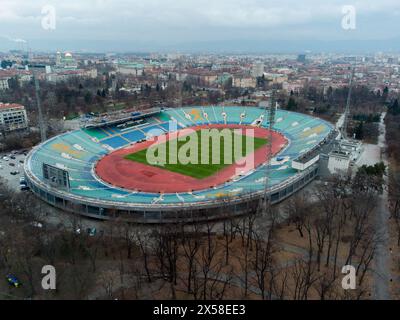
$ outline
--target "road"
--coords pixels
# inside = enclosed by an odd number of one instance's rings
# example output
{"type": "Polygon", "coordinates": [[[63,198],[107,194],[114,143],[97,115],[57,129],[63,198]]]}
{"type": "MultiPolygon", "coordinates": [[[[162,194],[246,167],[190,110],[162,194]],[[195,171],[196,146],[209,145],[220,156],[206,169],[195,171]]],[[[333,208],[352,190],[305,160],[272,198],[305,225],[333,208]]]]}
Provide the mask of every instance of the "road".
{"type": "MultiPolygon", "coordinates": [[[[389,285],[391,277],[389,260],[390,262],[389,243],[389,230],[388,226],[390,214],[388,207],[388,178],[386,174],[384,177],[384,188],[382,195],[379,196],[378,209],[376,212],[375,220],[376,232],[380,239],[376,249],[374,268],[374,299],[379,300],[385,300],[390,299],[389,285]]],[[[381,149],[381,160],[388,166],[387,156],[385,152],[386,146],[386,141],[385,136],[386,130],[384,120],[386,113],[384,112],[381,116],[379,127],[379,133],[378,144],[381,149]]]]}

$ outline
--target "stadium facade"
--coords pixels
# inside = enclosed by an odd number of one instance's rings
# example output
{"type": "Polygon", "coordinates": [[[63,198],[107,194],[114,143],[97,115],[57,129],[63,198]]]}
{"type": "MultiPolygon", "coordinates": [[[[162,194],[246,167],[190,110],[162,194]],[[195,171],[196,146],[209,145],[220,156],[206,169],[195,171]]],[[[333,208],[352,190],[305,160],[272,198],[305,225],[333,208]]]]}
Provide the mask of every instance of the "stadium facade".
{"type": "Polygon", "coordinates": [[[267,109],[255,107],[232,107],[211,106],[207,107],[188,107],[154,110],[139,113],[133,112],[120,117],[105,116],[99,119],[88,119],[84,127],[52,138],[34,148],[28,155],[24,167],[26,179],[32,192],[48,203],[63,210],[99,219],[110,219],[119,218],[141,223],[165,223],[201,221],[235,216],[254,211],[265,194],[273,204],[282,201],[312,181],[318,174],[319,149],[334,138],[334,127],[326,121],[306,115],[277,109],[275,113],[275,122],[272,129],[286,138],[287,142],[270,160],[253,169],[220,184],[200,190],[170,193],[144,192],[139,190],[125,189],[106,182],[96,172],[96,164],[108,154],[150,139],[153,135],[163,135],[175,130],[199,126],[216,125],[239,125],[251,127],[269,128],[267,109]]]}

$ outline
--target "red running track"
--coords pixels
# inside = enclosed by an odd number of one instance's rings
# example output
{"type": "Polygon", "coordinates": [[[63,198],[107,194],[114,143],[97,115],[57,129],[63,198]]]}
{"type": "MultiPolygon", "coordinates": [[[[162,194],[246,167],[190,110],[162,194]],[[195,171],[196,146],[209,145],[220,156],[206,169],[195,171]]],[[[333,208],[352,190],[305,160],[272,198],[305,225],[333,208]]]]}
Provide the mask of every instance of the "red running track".
{"type": "MultiPolygon", "coordinates": [[[[247,155],[245,159],[249,161],[254,155],[254,165],[248,169],[241,164],[234,163],[222,169],[213,175],[202,179],[198,179],[178,173],[172,172],[168,170],[124,159],[124,156],[149,147],[155,141],[145,141],[113,152],[105,156],[96,164],[95,170],[97,177],[109,184],[117,187],[134,191],[157,193],[167,193],[186,192],[211,188],[226,182],[257,167],[269,159],[268,150],[268,145],[264,145],[258,149],[252,154],[247,155]]],[[[204,125],[191,128],[189,129],[198,130],[205,128],[229,128],[254,129],[254,137],[269,138],[270,133],[268,129],[241,125],[216,125],[204,125]]],[[[272,133],[272,156],[279,152],[287,143],[286,137],[274,131],[272,133]]],[[[168,133],[166,138],[169,139],[172,134],[168,133]]],[[[176,132],[172,135],[172,139],[176,137],[176,132]]],[[[180,134],[185,129],[181,129],[180,134]]]]}

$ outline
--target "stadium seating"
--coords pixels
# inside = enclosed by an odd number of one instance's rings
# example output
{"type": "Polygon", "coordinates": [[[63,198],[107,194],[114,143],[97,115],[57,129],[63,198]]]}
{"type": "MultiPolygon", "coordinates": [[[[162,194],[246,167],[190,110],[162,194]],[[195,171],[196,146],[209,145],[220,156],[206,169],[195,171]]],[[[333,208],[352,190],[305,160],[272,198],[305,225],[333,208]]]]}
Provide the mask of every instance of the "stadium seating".
{"type": "MultiPolygon", "coordinates": [[[[46,163],[57,167],[64,168],[69,172],[71,188],[69,192],[78,196],[121,202],[131,202],[143,204],[160,203],[194,203],[212,199],[217,199],[222,195],[233,195],[258,191],[265,187],[265,166],[260,166],[250,174],[232,182],[226,183],[214,189],[178,194],[166,194],[161,197],[157,194],[149,194],[113,187],[99,181],[92,173],[92,167],[97,160],[110,151],[109,147],[117,149],[147,138],[150,134],[157,135],[173,130],[187,127],[210,124],[240,124],[250,125],[262,116],[264,116],[261,126],[268,127],[268,112],[262,108],[237,106],[231,107],[212,106],[206,107],[185,107],[165,110],[155,116],[146,119],[146,123],[129,128],[123,129],[112,126],[107,126],[100,128],[75,130],[49,140],[35,149],[29,161],[30,170],[39,180],[43,180],[42,164],[46,163]]],[[[332,131],[333,126],[323,120],[306,115],[277,109],[276,113],[275,122],[273,129],[285,135],[289,141],[288,145],[280,152],[279,156],[288,157],[288,161],[283,164],[271,165],[267,182],[269,187],[282,183],[298,174],[291,166],[291,160],[308,151],[320,143],[332,131]]]]}
{"type": "Polygon", "coordinates": [[[102,139],[102,143],[110,146],[114,149],[116,149],[124,146],[128,144],[129,144],[130,141],[121,137],[122,136],[114,136],[114,137],[103,140],[102,139]]]}

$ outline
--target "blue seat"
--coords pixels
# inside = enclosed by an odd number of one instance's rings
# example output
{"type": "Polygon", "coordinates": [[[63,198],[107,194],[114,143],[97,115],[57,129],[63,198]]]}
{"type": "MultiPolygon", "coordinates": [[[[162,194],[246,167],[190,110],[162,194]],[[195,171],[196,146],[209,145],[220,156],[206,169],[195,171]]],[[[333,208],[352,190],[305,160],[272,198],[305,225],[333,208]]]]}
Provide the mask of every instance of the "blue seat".
{"type": "Polygon", "coordinates": [[[118,136],[115,136],[115,137],[103,140],[102,143],[106,144],[110,146],[115,149],[118,148],[122,147],[128,144],[130,142],[128,142],[122,138],[118,136]]]}

